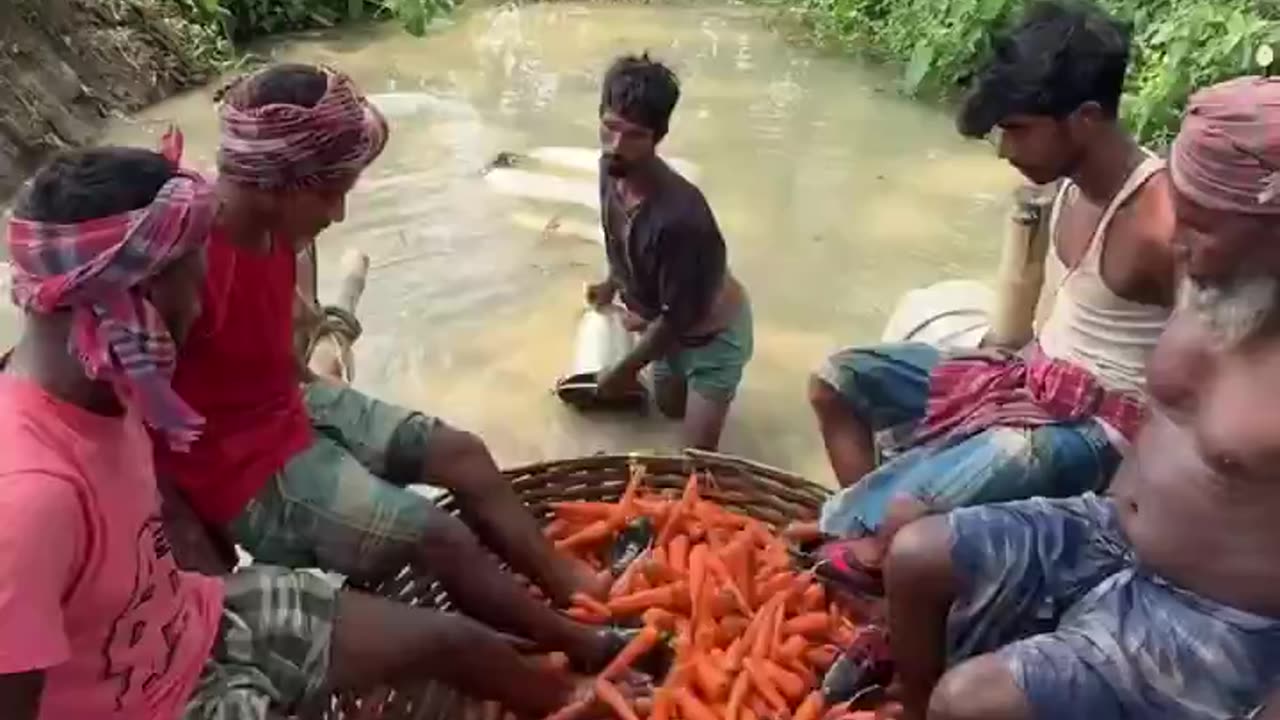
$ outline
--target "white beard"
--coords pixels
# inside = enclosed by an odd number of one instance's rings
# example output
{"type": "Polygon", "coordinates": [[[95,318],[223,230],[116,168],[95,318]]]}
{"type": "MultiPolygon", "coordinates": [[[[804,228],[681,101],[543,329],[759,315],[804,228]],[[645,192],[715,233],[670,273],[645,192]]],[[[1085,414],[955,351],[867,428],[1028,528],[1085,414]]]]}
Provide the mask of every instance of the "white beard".
{"type": "Polygon", "coordinates": [[[1280,280],[1267,275],[1241,274],[1225,282],[1203,285],[1188,278],[1183,284],[1179,299],[1179,309],[1192,312],[1206,325],[1224,347],[1233,347],[1254,336],[1280,307],[1280,280]]]}

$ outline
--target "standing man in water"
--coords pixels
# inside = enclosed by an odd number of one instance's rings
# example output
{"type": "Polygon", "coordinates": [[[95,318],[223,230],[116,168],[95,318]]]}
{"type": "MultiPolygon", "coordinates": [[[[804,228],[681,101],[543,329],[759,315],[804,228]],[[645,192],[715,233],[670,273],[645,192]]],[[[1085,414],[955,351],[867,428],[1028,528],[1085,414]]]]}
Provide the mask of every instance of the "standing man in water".
{"type": "Polygon", "coordinates": [[[821,530],[846,540],[828,545],[825,553],[854,585],[878,590],[878,566],[894,529],[919,516],[963,506],[1038,496],[1063,497],[1104,489],[1143,418],[1145,365],[1170,314],[1176,284],[1172,244],[1173,217],[1163,162],[1141,148],[1119,122],[1117,114],[1130,51],[1127,29],[1094,5],[1054,1],[1032,4],[1019,24],[997,42],[995,55],[981,68],[957,121],[962,134],[975,138],[998,131],[1000,155],[1034,183],[1063,181],[1050,218],[1049,265],[1060,279],[1048,317],[1032,344],[1015,352],[993,349],[949,357],[922,342],[854,348],[835,354],[811,382],[811,398],[838,480],[847,487],[823,508],[821,530]],[[907,430],[901,452],[877,467],[873,432],[907,430]]]}
{"type": "Polygon", "coordinates": [[[954,720],[1122,720],[1217,720],[1252,717],[1256,708],[1280,696],[1280,496],[1280,407],[1274,395],[1280,384],[1280,79],[1240,78],[1193,95],[1170,157],[1178,246],[1187,276],[1177,310],[1149,363],[1151,416],[1117,473],[1109,497],[1034,500],[963,509],[912,524],[897,535],[886,563],[891,637],[908,717],[954,720]]]}
{"type": "Polygon", "coordinates": [[[599,110],[602,153],[600,171],[601,212],[610,277],[588,289],[588,302],[597,306],[611,303],[619,295],[626,308],[628,329],[642,334],[632,353],[599,376],[599,392],[606,397],[635,388],[639,371],[651,364],[658,408],[669,418],[682,419],[684,446],[716,450],[727,415],[753,350],[752,316],[748,296],[728,268],[725,242],[703,193],[660,158],[656,147],[665,137],[681,90],[673,71],[645,55],[618,57],[605,74],[599,110]]]}
{"type": "Polygon", "coordinates": [[[314,378],[297,360],[292,333],[297,248],[345,217],[345,198],[363,171],[383,150],[388,132],[384,121],[342,72],[302,65],[275,65],[237,82],[227,92],[220,109],[222,136],[218,155],[220,223],[209,243],[204,313],[180,351],[173,386],[207,420],[204,435],[186,454],[157,447],[160,478],[175,480],[204,522],[224,529],[257,560],[290,567],[317,567],[366,581],[410,563],[441,582],[462,611],[497,628],[562,650],[585,665],[599,661],[612,645],[600,632],[569,620],[537,600],[497,564],[472,533],[478,534],[495,553],[538,584],[556,604],[567,605],[575,592],[595,590],[596,577],[552,548],[501,473],[481,440],[438,419],[365,396],[348,386],[314,378]],[[454,493],[466,523],[438,508],[408,485],[438,485],[454,493]]]}

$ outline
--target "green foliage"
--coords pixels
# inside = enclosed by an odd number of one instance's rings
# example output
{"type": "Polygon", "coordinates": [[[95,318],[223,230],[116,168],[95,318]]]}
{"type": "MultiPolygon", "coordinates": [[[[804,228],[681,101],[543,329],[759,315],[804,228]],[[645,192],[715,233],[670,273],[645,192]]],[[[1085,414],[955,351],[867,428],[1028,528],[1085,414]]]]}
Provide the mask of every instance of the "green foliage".
{"type": "Polygon", "coordinates": [[[452,10],[456,4],[455,0],[169,0],[186,17],[201,27],[214,32],[232,44],[241,44],[262,36],[289,31],[331,27],[345,22],[369,19],[377,20],[395,18],[411,33],[418,36],[425,34],[432,20],[452,10]]]}
{"type": "MultiPolygon", "coordinates": [[[[1269,0],[1098,0],[1119,17],[1133,23],[1135,53],[1122,112],[1137,136],[1156,145],[1168,141],[1176,130],[1187,97],[1194,89],[1228,78],[1257,71],[1252,58],[1261,45],[1280,42],[1280,28],[1275,11],[1263,9],[1269,0]]],[[[784,3],[794,2],[811,31],[821,40],[835,41],[883,59],[903,63],[902,88],[910,94],[948,95],[990,48],[990,33],[1014,19],[1023,6],[1023,0],[778,0],[784,3]]]]}

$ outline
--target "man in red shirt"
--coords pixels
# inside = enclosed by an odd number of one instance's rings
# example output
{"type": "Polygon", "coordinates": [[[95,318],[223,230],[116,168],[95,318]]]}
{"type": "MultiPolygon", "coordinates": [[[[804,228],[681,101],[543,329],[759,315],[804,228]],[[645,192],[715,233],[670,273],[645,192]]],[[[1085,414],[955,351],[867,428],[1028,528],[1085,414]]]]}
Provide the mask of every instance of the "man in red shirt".
{"type": "Polygon", "coordinates": [[[385,147],[386,122],[341,72],[302,65],[275,65],[228,87],[220,107],[222,138],[218,159],[221,218],[209,246],[204,313],[181,350],[173,387],[207,420],[204,437],[185,454],[158,450],[160,477],[174,479],[205,523],[224,529],[259,561],[291,567],[317,567],[360,579],[375,578],[411,562],[440,581],[461,609],[488,624],[556,648],[586,662],[600,657],[609,643],[596,631],[571,622],[536,600],[494,562],[471,531],[515,569],[533,580],[560,605],[596,581],[589,571],[554,551],[499,471],[482,441],[433,417],[373,399],[345,386],[313,377],[297,362],[292,331],[297,249],[345,215],[345,198],[362,171],[385,147]],[[453,493],[470,527],[406,487],[419,482],[440,486],[453,493]]]}
{"type": "Polygon", "coordinates": [[[204,252],[218,204],[212,187],[197,175],[175,169],[169,158],[141,149],[100,148],[61,155],[37,175],[17,202],[6,238],[14,269],[13,299],[25,313],[20,341],[0,362],[0,573],[0,715],[7,720],[160,720],[220,718],[246,720],[286,717],[337,689],[361,691],[394,678],[415,677],[442,681],[474,697],[492,699],[523,715],[541,716],[572,700],[587,683],[523,660],[502,636],[468,619],[338,590],[316,574],[255,565],[218,579],[180,570],[161,518],[146,422],[166,447],[183,447],[198,435],[204,422],[169,386],[175,351],[200,313],[204,252]]]}

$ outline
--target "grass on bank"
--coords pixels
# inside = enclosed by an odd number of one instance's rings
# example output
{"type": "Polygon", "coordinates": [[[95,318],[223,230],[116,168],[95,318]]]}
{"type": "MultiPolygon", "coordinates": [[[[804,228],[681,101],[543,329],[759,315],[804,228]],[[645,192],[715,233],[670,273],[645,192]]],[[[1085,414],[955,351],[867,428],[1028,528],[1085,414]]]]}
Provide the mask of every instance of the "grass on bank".
{"type": "MultiPolygon", "coordinates": [[[[1259,72],[1253,58],[1261,46],[1280,43],[1280,9],[1270,0],[1099,0],[1101,5],[1132,25],[1135,52],[1121,113],[1137,136],[1154,147],[1166,144],[1176,132],[1186,100],[1193,90],[1230,77],[1259,72]]],[[[815,39],[902,66],[902,88],[909,94],[944,98],[955,92],[959,83],[989,49],[991,33],[1017,18],[1024,0],[763,0],[771,5],[794,12],[815,39]]]]}

